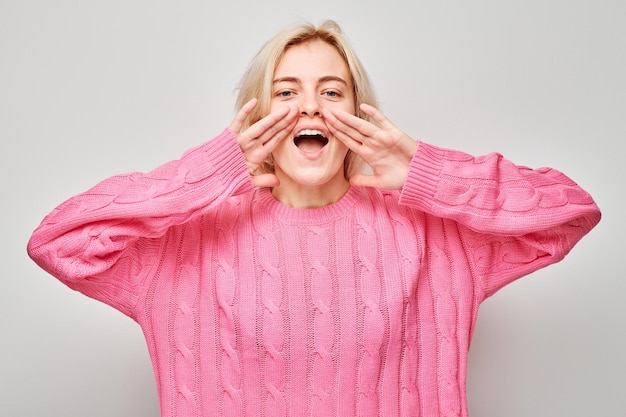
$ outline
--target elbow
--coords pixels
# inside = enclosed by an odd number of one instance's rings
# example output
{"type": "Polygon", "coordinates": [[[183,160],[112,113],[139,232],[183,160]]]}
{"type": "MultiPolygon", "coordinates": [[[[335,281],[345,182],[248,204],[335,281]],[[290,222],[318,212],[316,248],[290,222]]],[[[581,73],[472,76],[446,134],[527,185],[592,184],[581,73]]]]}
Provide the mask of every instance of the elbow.
{"type": "Polygon", "coordinates": [[[600,222],[602,216],[600,211],[596,206],[593,210],[568,222],[563,225],[564,233],[562,257],[568,254],[572,248],[600,222]]]}
{"type": "Polygon", "coordinates": [[[41,243],[40,243],[36,232],[31,235],[31,237],[27,243],[26,250],[28,255],[33,261],[39,265],[42,258],[42,254],[43,252],[41,243]]]}
{"type": "Polygon", "coordinates": [[[36,232],[35,232],[28,241],[26,249],[28,256],[40,267],[47,272],[51,274],[57,276],[54,272],[56,262],[55,261],[55,257],[51,256],[49,248],[43,243],[39,237],[36,232]]]}
{"type": "Polygon", "coordinates": [[[580,230],[580,239],[594,228],[595,228],[600,221],[602,216],[601,212],[596,205],[589,213],[580,217],[573,222],[572,227],[576,228],[580,230]]]}

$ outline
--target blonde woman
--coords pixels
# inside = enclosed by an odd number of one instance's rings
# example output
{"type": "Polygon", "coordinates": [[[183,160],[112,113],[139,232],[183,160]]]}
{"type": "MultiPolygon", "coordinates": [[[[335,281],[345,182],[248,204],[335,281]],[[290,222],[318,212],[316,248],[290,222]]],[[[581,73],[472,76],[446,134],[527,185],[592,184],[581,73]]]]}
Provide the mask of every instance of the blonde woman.
{"type": "Polygon", "coordinates": [[[300,25],[281,32],[259,51],[240,85],[237,116],[223,133],[150,172],[114,176],[64,203],[47,216],[31,237],[27,251],[39,265],[74,289],[117,308],[138,322],[146,337],[156,377],[162,416],[306,416],[466,416],[465,382],[467,354],[480,303],[504,285],[563,258],[601,218],[592,197],[557,170],[520,168],[497,154],[476,157],[413,140],[395,126],[377,109],[366,73],[335,23],[327,22],[318,27],[300,25]]]}

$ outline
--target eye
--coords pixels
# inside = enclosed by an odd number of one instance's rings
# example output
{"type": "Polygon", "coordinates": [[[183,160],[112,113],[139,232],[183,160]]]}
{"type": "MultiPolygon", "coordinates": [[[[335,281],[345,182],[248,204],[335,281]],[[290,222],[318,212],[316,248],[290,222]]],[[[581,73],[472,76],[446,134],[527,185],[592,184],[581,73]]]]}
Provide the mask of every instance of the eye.
{"type": "Polygon", "coordinates": [[[326,91],[325,91],[321,94],[323,95],[330,98],[337,98],[341,96],[340,92],[333,90],[328,90],[326,91]]]}
{"type": "Polygon", "coordinates": [[[289,98],[293,96],[294,94],[294,92],[290,90],[280,90],[282,91],[278,91],[275,95],[280,98],[289,98]]]}

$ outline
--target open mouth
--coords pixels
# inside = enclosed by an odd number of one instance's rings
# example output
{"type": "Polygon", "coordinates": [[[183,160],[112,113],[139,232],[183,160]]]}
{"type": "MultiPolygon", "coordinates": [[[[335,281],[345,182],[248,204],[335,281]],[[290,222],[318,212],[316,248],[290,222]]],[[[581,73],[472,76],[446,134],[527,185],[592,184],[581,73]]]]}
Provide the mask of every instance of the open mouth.
{"type": "Polygon", "coordinates": [[[325,134],[321,131],[313,129],[304,129],[298,133],[294,139],[294,144],[302,151],[306,153],[312,153],[316,152],[320,150],[328,143],[328,139],[325,134]]]}

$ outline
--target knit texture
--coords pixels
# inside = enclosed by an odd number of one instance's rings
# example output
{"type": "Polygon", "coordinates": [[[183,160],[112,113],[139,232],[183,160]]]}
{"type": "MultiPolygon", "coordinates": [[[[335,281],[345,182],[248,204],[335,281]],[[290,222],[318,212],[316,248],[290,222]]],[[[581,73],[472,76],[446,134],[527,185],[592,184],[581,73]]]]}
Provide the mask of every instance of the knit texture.
{"type": "Polygon", "coordinates": [[[162,416],[467,416],[465,385],[467,356],[480,302],[509,282],[559,260],[600,220],[600,212],[589,195],[561,173],[551,169],[534,170],[516,166],[495,153],[479,158],[420,142],[402,192],[352,187],[338,203],[315,209],[292,209],[275,200],[268,189],[253,189],[245,162],[231,131],[226,132],[147,174],[137,173],[112,177],[64,203],[46,217],[30,239],[28,253],[39,265],[74,289],[110,305],[136,320],[144,331],[155,374],[162,416]]]}

